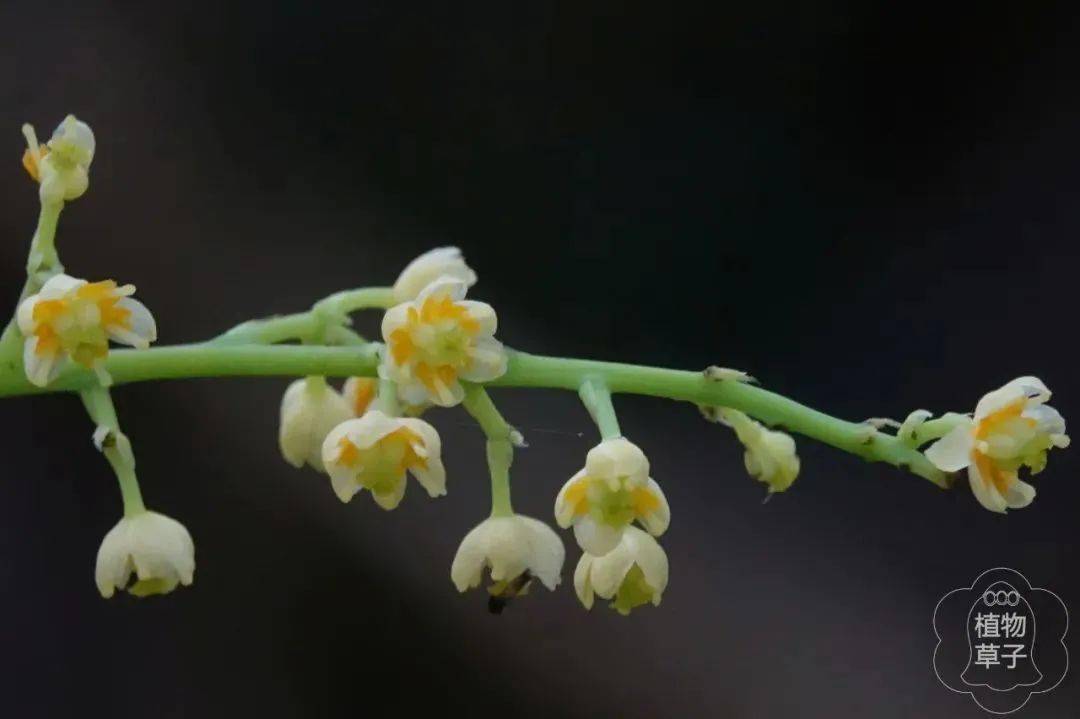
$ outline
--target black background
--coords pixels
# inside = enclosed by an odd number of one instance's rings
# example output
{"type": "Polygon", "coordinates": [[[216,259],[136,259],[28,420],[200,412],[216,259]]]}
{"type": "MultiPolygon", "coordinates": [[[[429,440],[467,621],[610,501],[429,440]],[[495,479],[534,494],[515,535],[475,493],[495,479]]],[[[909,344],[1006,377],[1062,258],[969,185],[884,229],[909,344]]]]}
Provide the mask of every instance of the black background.
{"type": "MultiPolygon", "coordinates": [[[[695,368],[713,363],[750,370],[768,387],[846,418],[904,415],[913,408],[968,411],[981,394],[1022,373],[1043,377],[1066,418],[1077,414],[1075,318],[1080,172],[1076,12],[1048,3],[1014,4],[1000,11],[857,2],[711,5],[356,3],[5,3],[0,11],[0,120],[8,168],[0,174],[0,285],[13,305],[36,212],[36,191],[19,166],[21,121],[33,121],[44,136],[69,111],[91,123],[99,140],[88,194],[65,210],[58,238],[65,265],[76,275],[133,282],[158,319],[162,344],[198,340],[252,316],[297,310],[337,288],[390,282],[410,257],[434,245],[459,244],[482,277],[473,294],[499,308],[501,340],[525,350],[695,368]]],[[[662,607],[622,618],[602,606],[584,613],[570,587],[577,551],[567,533],[568,561],[558,593],[539,591],[492,618],[481,594],[457,595],[447,574],[456,544],[487,508],[482,438],[460,410],[432,414],[445,440],[450,495],[432,502],[414,484],[397,512],[383,513],[364,495],[342,506],[321,477],[289,468],[276,453],[281,378],[188,381],[123,387],[115,393],[150,505],[183,521],[197,540],[197,584],[165,598],[100,600],[91,581],[96,546],[120,514],[113,478],[90,444],[91,426],[71,396],[7,400],[0,411],[5,459],[0,491],[0,714],[52,718],[106,709],[116,716],[349,716],[426,708],[523,716],[980,717],[973,702],[940,686],[931,669],[931,615],[938,598],[991,566],[1009,565],[1078,606],[1076,450],[1054,454],[1032,507],[1001,518],[981,509],[965,489],[944,494],[923,480],[802,441],[803,474],[788,493],[762,505],[763,489],[744,475],[739,445],[688,407],[639,397],[618,401],[624,431],[646,450],[675,515],[665,540],[673,575],[662,607]]],[[[532,443],[515,464],[515,506],[549,522],[554,494],[596,440],[587,417],[570,393],[498,390],[494,397],[532,443]]],[[[1019,715],[1073,717],[1080,692],[1075,672],[1019,715]]]]}

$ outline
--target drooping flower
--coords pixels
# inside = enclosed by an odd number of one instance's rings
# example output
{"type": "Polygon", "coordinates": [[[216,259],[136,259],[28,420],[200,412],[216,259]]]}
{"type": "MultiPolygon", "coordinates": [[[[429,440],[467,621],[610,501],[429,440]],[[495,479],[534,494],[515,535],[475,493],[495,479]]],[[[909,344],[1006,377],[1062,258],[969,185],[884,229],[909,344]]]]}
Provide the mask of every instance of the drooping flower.
{"type": "Polygon", "coordinates": [[[496,314],[489,304],[464,299],[467,283],[445,275],[428,285],[415,300],[398,305],[387,311],[382,321],[382,334],[387,346],[386,361],[380,366],[380,373],[397,383],[402,400],[409,405],[421,405],[427,401],[447,407],[460,403],[465,396],[460,380],[483,382],[497,378],[506,372],[507,356],[502,344],[493,337],[497,327],[496,314]]]}
{"type": "Polygon", "coordinates": [[[59,273],[46,281],[40,291],[22,302],[17,311],[18,326],[25,337],[24,360],[26,376],[31,383],[43,387],[55,377],[65,356],[88,368],[99,369],[108,352],[109,340],[143,349],[156,340],[157,332],[154,318],[144,305],[130,296],[136,291],[133,285],[117,286],[116,282],[108,280],[91,283],[59,273]]]}
{"type": "Polygon", "coordinates": [[[322,446],[322,458],[335,492],[343,502],[347,502],[361,489],[369,489],[375,502],[384,509],[391,510],[398,506],[405,494],[407,473],[411,473],[432,498],[446,494],[445,471],[441,458],[441,443],[437,431],[428,423],[418,419],[390,417],[377,409],[370,409],[362,417],[345,421],[329,432],[322,446]]]}
{"type": "Polygon", "coordinates": [[[1052,394],[1041,381],[1034,377],[1020,377],[985,395],[977,404],[973,418],[964,417],[956,427],[926,450],[925,456],[942,471],[953,472],[967,468],[970,486],[977,500],[987,509],[998,512],[1025,507],[1035,498],[1035,487],[1019,479],[1019,470],[1026,465],[1033,476],[1043,470],[1049,449],[1067,447],[1069,443],[1064,420],[1056,410],[1045,404],[1052,394]]]}
{"type": "Polygon", "coordinates": [[[96,143],[90,126],[69,114],[60,124],[47,144],[39,144],[33,126],[23,125],[23,133],[26,138],[28,146],[23,156],[23,166],[34,180],[40,183],[40,195],[42,202],[49,203],[76,199],[84,193],[88,186],[88,172],[93,159],[96,143]]]}
{"type": "Polygon", "coordinates": [[[321,377],[310,377],[297,380],[290,384],[283,396],[280,413],[279,434],[279,445],[284,459],[299,469],[306,463],[317,471],[323,472],[322,448],[325,438],[334,427],[355,415],[344,397],[321,377]]]}
{"type": "Polygon", "coordinates": [[[159,513],[144,510],[136,514],[124,517],[106,535],[98,551],[95,573],[95,581],[102,596],[109,599],[118,589],[139,597],[170,592],[179,584],[187,586],[193,582],[195,566],[193,541],[186,528],[177,521],[159,513]],[[131,582],[133,573],[136,581],[131,582]]]}
{"type": "Polygon", "coordinates": [[[732,428],[745,448],[744,463],[749,474],[758,480],[768,485],[770,493],[786,491],[796,479],[800,469],[800,463],[793,438],[782,432],[771,430],[741,412],[728,408],[718,408],[717,420],[726,424],[732,428]]]}
{"type": "Polygon", "coordinates": [[[562,541],[554,530],[542,522],[524,515],[512,514],[507,516],[493,516],[483,521],[469,532],[460,544],[451,566],[451,578],[459,592],[479,586],[483,579],[484,568],[488,570],[492,585],[488,588],[493,612],[501,611],[502,603],[527,591],[533,579],[537,579],[551,591],[559,584],[565,551],[562,541]]]}
{"type": "Polygon", "coordinates": [[[477,275],[465,262],[461,250],[456,247],[444,247],[431,250],[413,259],[402,272],[393,286],[395,300],[400,303],[412,301],[430,284],[436,280],[446,276],[459,280],[468,288],[477,282],[477,275]]]}
{"type": "Polygon", "coordinates": [[[628,615],[632,609],[650,602],[658,606],[668,582],[669,568],[668,559],[665,552],[651,535],[633,526],[627,528],[615,549],[603,556],[596,557],[587,553],[583,554],[576,568],[574,580],[577,596],[586,609],[591,609],[594,602],[594,595],[613,600],[611,606],[621,614],[628,615]]]}
{"type": "Polygon", "coordinates": [[[670,521],[670,508],[658,484],[649,477],[649,463],[643,452],[634,444],[622,437],[603,441],[588,453],[585,466],[562,487],[555,501],[555,514],[558,525],[564,528],[573,525],[576,539],[583,550],[595,556],[603,556],[617,546],[627,526],[636,520],[652,535],[659,536],[666,530],[670,521]]]}

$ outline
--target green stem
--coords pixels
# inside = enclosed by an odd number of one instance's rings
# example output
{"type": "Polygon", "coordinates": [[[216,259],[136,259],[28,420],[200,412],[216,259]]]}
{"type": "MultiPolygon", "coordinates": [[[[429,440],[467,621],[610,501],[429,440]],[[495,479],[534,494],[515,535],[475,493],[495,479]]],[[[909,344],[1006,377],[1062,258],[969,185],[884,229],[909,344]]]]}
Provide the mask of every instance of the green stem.
{"type": "Polygon", "coordinates": [[[270,344],[292,340],[299,340],[310,343],[321,342],[325,338],[333,344],[354,344],[357,339],[363,340],[356,333],[343,326],[349,313],[363,309],[386,309],[396,304],[391,287],[370,287],[341,291],[317,302],[310,311],[247,321],[231,329],[210,341],[215,344],[270,344]]]}
{"type": "MultiPolygon", "coordinates": [[[[577,392],[586,378],[600,379],[612,393],[632,393],[737,409],[767,424],[787,429],[872,461],[881,461],[906,469],[947,489],[950,481],[916,449],[865,424],[838,419],[761,388],[732,380],[719,381],[707,379],[704,373],[599,361],[539,356],[511,350],[507,372],[488,386],[560,388],[577,392]]],[[[303,376],[313,374],[338,377],[375,375],[378,362],[378,345],[373,343],[362,347],[187,345],[111,352],[105,366],[116,385],[148,380],[227,376],[303,376]]],[[[94,374],[76,367],[66,370],[47,389],[37,388],[27,382],[21,371],[0,366],[0,397],[84,389],[97,382],[94,374]]]]}
{"type": "Polygon", "coordinates": [[[393,287],[369,287],[365,288],[346,290],[331,295],[315,304],[313,312],[328,317],[342,317],[352,312],[363,309],[388,309],[398,304],[394,297],[393,287]]]}
{"type": "Polygon", "coordinates": [[[617,417],[612,402],[610,392],[602,380],[595,377],[589,377],[580,384],[579,395],[581,399],[599,430],[603,440],[615,439],[622,436],[617,417]]]}
{"type": "Polygon", "coordinates": [[[379,378],[376,396],[372,404],[374,409],[376,409],[391,417],[396,417],[400,416],[401,412],[397,394],[397,384],[391,380],[379,378]]]}
{"type": "Polygon", "coordinates": [[[82,391],[80,395],[88,413],[95,425],[106,428],[108,432],[102,441],[102,451],[117,477],[123,504],[124,516],[129,517],[146,510],[136,475],[134,455],[128,438],[120,429],[117,415],[108,389],[98,385],[82,391]]]}
{"type": "Polygon", "coordinates": [[[513,458],[512,428],[501,415],[485,390],[481,385],[466,383],[463,406],[478,423],[487,438],[486,451],[491,478],[492,517],[513,515],[511,500],[509,471],[513,458]]]}

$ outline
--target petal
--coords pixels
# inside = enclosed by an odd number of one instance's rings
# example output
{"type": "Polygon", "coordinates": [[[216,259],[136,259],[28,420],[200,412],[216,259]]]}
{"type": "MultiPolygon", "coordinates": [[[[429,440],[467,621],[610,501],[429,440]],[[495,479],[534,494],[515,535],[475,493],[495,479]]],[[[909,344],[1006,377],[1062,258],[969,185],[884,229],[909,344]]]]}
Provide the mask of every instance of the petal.
{"type": "Polygon", "coordinates": [[[431,250],[419,256],[410,262],[399,276],[394,285],[394,294],[401,302],[415,299],[425,287],[440,276],[449,275],[461,280],[468,286],[474,285],[478,277],[466,264],[460,250],[455,247],[444,247],[431,250]]]}
{"type": "Polygon", "coordinates": [[[407,483],[404,475],[402,475],[389,492],[381,493],[373,491],[371,492],[373,500],[383,509],[389,511],[394,509],[399,505],[403,498],[405,493],[407,483]]]}
{"type": "Polygon", "coordinates": [[[482,580],[482,573],[486,560],[486,555],[482,541],[484,523],[480,524],[467,534],[459,546],[452,563],[451,570],[451,579],[458,591],[463,592],[470,588],[478,586],[482,580]]]}
{"type": "Polygon", "coordinates": [[[467,350],[471,361],[468,369],[461,373],[461,378],[471,382],[487,382],[502,376],[507,370],[508,356],[502,343],[494,338],[488,337],[476,340],[467,350]]]}
{"type": "Polygon", "coordinates": [[[625,536],[614,549],[602,557],[597,557],[593,563],[591,575],[591,581],[596,594],[606,599],[612,598],[618,591],[626,576],[634,565],[636,559],[632,544],[625,541],[625,536]]]}
{"type": "Polygon", "coordinates": [[[582,555],[575,569],[574,581],[575,591],[582,605],[587,609],[591,609],[594,603],[594,592],[591,583],[590,574],[594,558],[587,553],[582,555]]]}
{"type": "MultiPolygon", "coordinates": [[[[456,379],[448,384],[444,383],[437,375],[433,381],[435,385],[435,392],[427,391],[427,397],[435,404],[444,407],[452,407],[458,405],[463,401],[465,394],[464,389],[460,382],[456,379]]],[[[411,405],[416,403],[406,399],[411,405]]]]}
{"type": "Polygon", "coordinates": [[[1004,513],[1008,506],[1006,501],[991,483],[983,478],[976,463],[971,463],[968,467],[969,484],[975,497],[981,505],[990,511],[1004,513]]]}
{"type": "Polygon", "coordinates": [[[326,464],[326,469],[330,477],[332,489],[338,497],[343,503],[348,503],[362,487],[357,480],[357,475],[355,471],[338,466],[326,464]]]}
{"type": "Polygon", "coordinates": [[[1004,499],[1010,509],[1018,509],[1026,507],[1033,501],[1036,495],[1036,489],[1030,484],[1019,479],[1015,479],[1008,488],[1004,499]]]}
{"type": "Polygon", "coordinates": [[[655,590],[654,604],[659,604],[659,600],[668,583],[669,571],[669,562],[666,554],[658,542],[650,535],[634,527],[629,527],[624,535],[623,542],[628,544],[632,548],[636,563],[641,569],[646,582],[655,590]]]}
{"type": "MultiPolygon", "coordinates": [[[[381,324],[381,331],[384,341],[389,342],[389,337],[398,329],[405,325],[407,321],[408,313],[411,303],[402,303],[389,309],[384,313],[381,324]]],[[[391,353],[387,353],[387,361],[392,361],[391,353]]]]}
{"type": "Polygon", "coordinates": [[[76,278],[62,273],[53,276],[44,283],[39,293],[41,299],[58,299],[63,297],[71,291],[87,284],[86,280],[76,278]]]}
{"type": "Polygon", "coordinates": [[[648,476],[649,463],[643,451],[627,439],[621,437],[603,441],[588,452],[586,460],[586,470],[589,476],[606,480],[619,477],[628,477],[633,484],[644,484],[648,476]]]}
{"type": "MultiPolygon", "coordinates": [[[[577,511],[578,501],[570,502],[567,497],[569,491],[579,482],[585,482],[585,473],[583,469],[568,480],[563,486],[558,493],[555,501],[554,512],[557,524],[564,529],[570,526],[577,511]]],[[[584,501],[584,492],[582,496],[579,501],[584,501]]]]}
{"type": "Polygon", "coordinates": [[[605,555],[615,549],[618,545],[625,527],[614,527],[610,525],[597,522],[591,517],[586,516],[579,519],[574,525],[574,533],[579,546],[585,551],[597,557],[605,555]]]}
{"type": "Polygon", "coordinates": [[[638,520],[652,536],[660,536],[666,531],[670,523],[670,508],[665,496],[658,483],[649,477],[645,490],[657,501],[657,506],[649,511],[639,516],[638,520]]]}
{"type": "Polygon", "coordinates": [[[466,310],[470,317],[476,321],[479,325],[479,329],[478,333],[480,337],[491,337],[497,330],[497,317],[495,311],[492,306],[484,302],[469,300],[462,300],[456,304],[466,310]]]}
{"type": "Polygon", "coordinates": [[[129,297],[125,297],[116,302],[117,307],[128,310],[129,314],[127,320],[128,327],[123,327],[112,325],[105,328],[112,340],[140,349],[144,349],[157,339],[157,330],[155,321],[149,310],[139,301],[129,297]]]}
{"type": "Polygon", "coordinates": [[[44,387],[58,375],[60,366],[58,353],[53,352],[37,353],[38,338],[34,335],[25,339],[23,358],[25,371],[28,381],[37,386],[44,387]]]}
{"type": "Polygon", "coordinates": [[[955,472],[969,466],[971,462],[971,454],[974,444],[974,440],[970,423],[966,422],[952,429],[952,430],[925,450],[925,457],[939,469],[945,472],[955,472]]]}
{"type": "Polygon", "coordinates": [[[446,473],[441,458],[441,442],[437,431],[429,423],[413,418],[404,418],[399,420],[400,424],[419,436],[423,446],[414,448],[416,452],[424,458],[427,465],[426,469],[418,468],[411,470],[414,476],[431,497],[442,496],[446,494],[446,473]]]}
{"type": "Polygon", "coordinates": [[[532,535],[530,541],[530,556],[528,562],[528,567],[547,589],[554,590],[560,582],[562,568],[565,558],[565,549],[561,539],[555,531],[546,524],[533,518],[520,515],[516,515],[516,519],[527,527],[532,535]]]}
{"type": "Polygon", "coordinates": [[[1002,387],[987,394],[977,404],[974,417],[977,421],[988,415],[1006,407],[1023,398],[1030,398],[1039,403],[1045,402],[1052,395],[1042,381],[1035,377],[1026,376],[1014,379],[1002,387]]]}
{"type": "Polygon", "coordinates": [[[32,335],[38,324],[33,318],[34,309],[40,297],[37,293],[27,298],[19,304],[16,315],[17,319],[17,323],[21,333],[26,336],[32,335]]]}
{"type": "Polygon", "coordinates": [[[1066,424],[1064,419],[1058,411],[1049,405],[1041,404],[1036,405],[1030,405],[1024,409],[1022,416],[1036,421],[1038,432],[1053,435],[1066,433],[1066,424]]]}
{"type": "Polygon", "coordinates": [[[415,301],[416,306],[422,305],[424,301],[430,297],[448,296],[452,301],[457,302],[464,299],[468,286],[466,282],[454,276],[444,274],[431,281],[418,295],[415,301]]]}

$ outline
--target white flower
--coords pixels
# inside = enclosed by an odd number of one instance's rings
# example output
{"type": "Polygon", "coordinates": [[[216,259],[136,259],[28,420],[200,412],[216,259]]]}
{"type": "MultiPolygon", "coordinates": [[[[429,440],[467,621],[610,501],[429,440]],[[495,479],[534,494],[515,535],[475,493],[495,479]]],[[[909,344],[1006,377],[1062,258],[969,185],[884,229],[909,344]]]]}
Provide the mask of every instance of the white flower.
{"type": "Polygon", "coordinates": [[[636,527],[628,527],[617,547],[603,557],[596,557],[587,553],[582,556],[576,568],[574,580],[577,596],[586,609],[591,609],[594,602],[594,593],[606,599],[613,599],[611,606],[621,614],[628,615],[632,609],[650,602],[658,606],[668,582],[669,567],[667,555],[653,537],[636,527]]]}
{"type": "Polygon", "coordinates": [[[1039,379],[1034,377],[1020,377],[983,397],[976,406],[973,419],[964,417],[960,424],[926,450],[925,456],[942,471],[954,472],[967,468],[970,485],[977,500],[989,510],[998,512],[1025,507],[1035,498],[1035,488],[1018,478],[1018,470],[1026,465],[1033,475],[1045,468],[1047,451],[1052,447],[1063,448],[1068,446],[1069,438],[1065,433],[1065,421],[1057,411],[1045,404],[1052,394],[1039,379]]]}
{"type": "Polygon", "coordinates": [[[156,340],[157,332],[154,318],[144,305],[131,297],[135,290],[133,285],[118,286],[112,279],[91,283],[59,273],[46,281],[39,293],[29,297],[20,304],[17,314],[18,326],[25,337],[24,362],[27,377],[34,385],[45,386],[60,370],[60,360],[65,356],[88,368],[97,368],[107,355],[109,339],[141,349],[156,340]]]}
{"type": "Polygon", "coordinates": [[[393,290],[396,301],[402,303],[416,299],[424,288],[441,277],[448,276],[461,281],[468,288],[477,282],[477,275],[465,262],[460,249],[453,247],[444,247],[431,250],[413,259],[402,272],[394,284],[393,290]]]}
{"type": "Polygon", "coordinates": [[[374,501],[385,510],[395,509],[405,494],[407,472],[412,474],[432,498],[446,494],[444,469],[441,459],[441,445],[438,433],[431,425],[419,419],[390,417],[378,410],[371,409],[359,418],[345,421],[329,432],[323,444],[322,458],[335,492],[343,502],[347,502],[361,489],[370,490],[374,501]]]}
{"type": "Polygon", "coordinates": [[[447,407],[460,403],[465,395],[459,380],[483,382],[497,378],[506,372],[507,356],[502,344],[493,337],[497,327],[496,314],[489,304],[464,299],[467,285],[461,280],[445,276],[428,285],[415,300],[398,305],[387,311],[382,321],[382,334],[387,346],[386,358],[379,372],[397,383],[402,400],[409,405],[421,405],[428,401],[447,407]]]}
{"type": "Polygon", "coordinates": [[[559,492],[555,504],[555,515],[558,525],[564,528],[573,525],[576,539],[583,550],[595,556],[602,556],[613,550],[618,544],[626,527],[636,520],[652,535],[659,536],[665,532],[670,522],[670,508],[658,484],[649,477],[649,463],[643,452],[623,437],[604,441],[588,452],[585,467],[572,477],[559,492]]]}
{"type": "Polygon", "coordinates": [[[718,419],[732,428],[745,448],[744,459],[745,466],[750,475],[769,486],[769,494],[787,490],[795,480],[800,470],[800,463],[793,438],[785,433],[768,429],[741,412],[728,408],[718,408],[718,419]]]}
{"type": "Polygon", "coordinates": [[[39,144],[32,126],[24,125],[23,130],[28,146],[23,156],[23,165],[34,180],[40,183],[40,195],[42,202],[49,203],[76,199],[84,193],[88,186],[88,172],[93,159],[96,144],[92,129],[85,123],[80,121],[72,115],[68,115],[56,129],[52,137],[46,145],[39,144]]]}
{"type": "Polygon", "coordinates": [[[324,440],[332,429],[354,415],[347,400],[320,377],[298,379],[290,384],[283,396],[280,413],[279,444],[282,454],[286,461],[299,469],[306,463],[319,472],[324,471],[322,448],[324,440]]]}
{"type": "Polygon", "coordinates": [[[145,510],[131,516],[126,516],[105,536],[97,555],[95,581],[102,596],[109,599],[117,588],[139,597],[170,592],[179,584],[186,586],[192,584],[195,567],[193,540],[182,524],[162,514],[145,510]],[[136,578],[135,582],[129,585],[133,572],[136,578]]]}
{"type": "Polygon", "coordinates": [[[542,522],[526,516],[513,514],[508,516],[493,516],[483,521],[469,532],[460,544],[451,566],[451,578],[459,592],[479,586],[486,567],[493,585],[489,589],[493,599],[509,599],[526,591],[534,577],[551,591],[559,584],[565,552],[562,542],[554,530],[542,522]]]}

